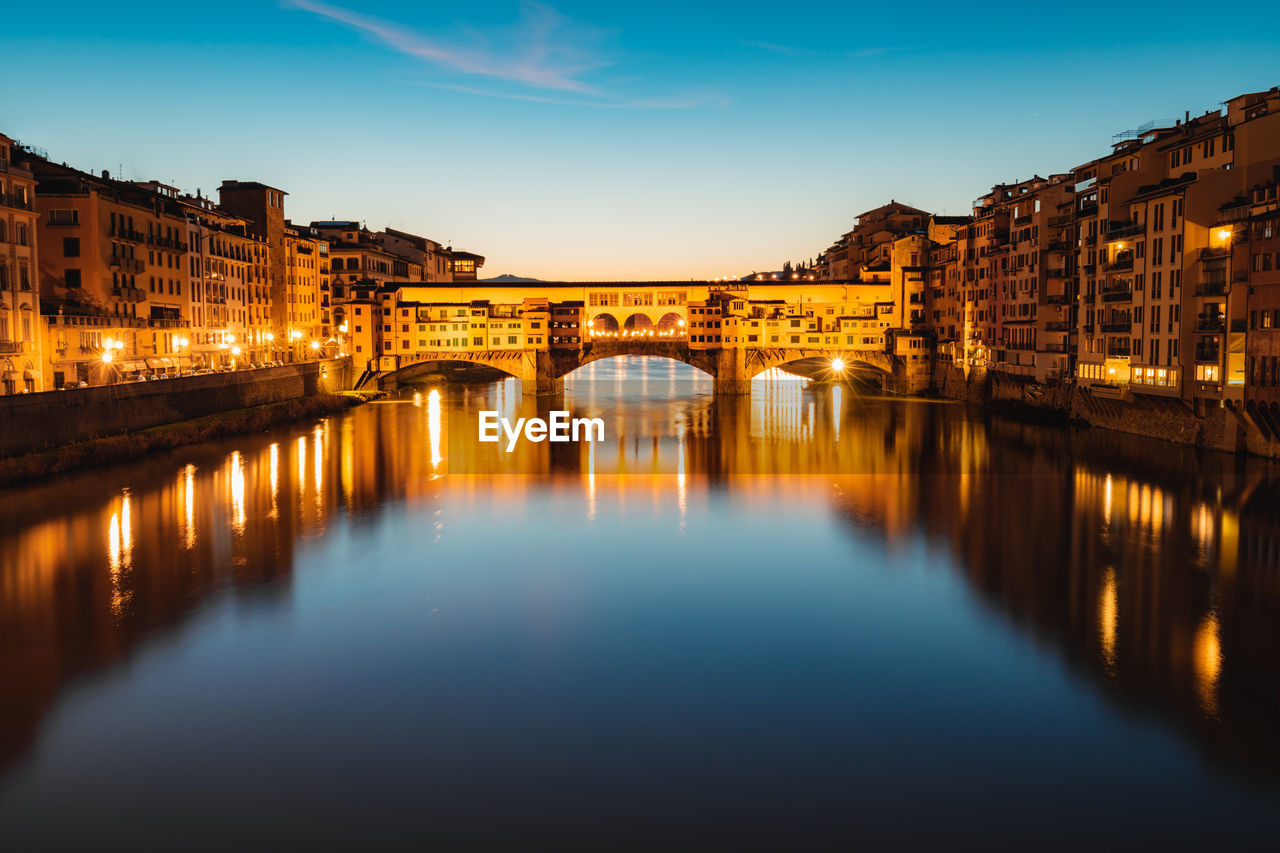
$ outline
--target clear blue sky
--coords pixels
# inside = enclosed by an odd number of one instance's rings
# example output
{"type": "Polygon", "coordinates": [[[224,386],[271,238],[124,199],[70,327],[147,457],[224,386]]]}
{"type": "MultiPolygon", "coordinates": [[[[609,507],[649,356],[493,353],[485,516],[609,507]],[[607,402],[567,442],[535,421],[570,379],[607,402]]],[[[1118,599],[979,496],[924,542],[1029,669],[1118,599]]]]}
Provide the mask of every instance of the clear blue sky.
{"type": "Polygon", "coordinates": [[[1181,2],[1039,4],[667,2],[629,4],[309,0],[139,3],[70,2],[9,7],[0,40],[8,76],[0,112],[0,129],[77,166],[211,191],[223,178],[264,181],[291,192],[285,212],[294,220],[348,218],[408,229],[488,256],[485,274],[516,273],[546,278],[711,277],[775,268],[785,259],[808,259],[849,227],[857,213],[893,198],[932,210],[960,213],[992,184],[1069,168],[1106,151],[1112,134],[1154,119],[1203,111],[1235,94],[1280,84],[1280,43],[1273,4],[1244,2],[1221,8],[1181,2]]]}

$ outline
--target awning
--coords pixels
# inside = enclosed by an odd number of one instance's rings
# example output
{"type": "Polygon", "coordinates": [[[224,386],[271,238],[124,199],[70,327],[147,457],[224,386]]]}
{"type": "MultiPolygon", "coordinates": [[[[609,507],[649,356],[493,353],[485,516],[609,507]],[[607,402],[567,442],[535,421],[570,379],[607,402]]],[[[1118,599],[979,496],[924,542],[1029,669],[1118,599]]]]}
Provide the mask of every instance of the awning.
{"type": "Polygon", "coordinates": [[[17,379],[17,370],[8,370],[3,372],[3,378],[8,379],[17,379]]]}
{"type": "Polygon", "coordinates": [[[173,361],[167,357],[160,357],[158,358],[150,358],[146,359],[146,363],[150,368],[169,367],[173,366],[173,361]]]}
{"type": "Polygon", "coordinates": [[[33,371],[29,369],[25,369],[23,373],[24,379],[29,379],[34,380],[36,377],[33,371]]]}
{"type": "Polygon", "coordinates": [[[144,363],[140,361],[123,361],[119,363],[119,370],[126,372],[140,371],[146,369],[146,367],[144,363]]]}

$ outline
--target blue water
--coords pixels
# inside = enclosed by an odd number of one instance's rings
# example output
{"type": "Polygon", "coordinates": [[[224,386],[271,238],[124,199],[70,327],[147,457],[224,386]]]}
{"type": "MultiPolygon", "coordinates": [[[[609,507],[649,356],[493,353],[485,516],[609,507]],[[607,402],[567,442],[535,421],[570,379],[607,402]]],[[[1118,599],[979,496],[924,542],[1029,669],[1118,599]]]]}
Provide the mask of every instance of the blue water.
{"type": "Polygon", "coordinates": [[[603,447],[526,445],[510,456],[474,441],[472,423],[480,407],[532,408],[509,385],[422,387],[319,423],[184,451],[2,498],[10,524],[0,536],[0,706],[8,736],[0,771],[0,832],[22,849],[554,847],[1021,848],[1252,846],[1270,837],[1279,797],[1274,565],[1253,553],[1276,526],[1270,472],[1104,437],[1010,424],[940,401],[896,401],[792,383],[761,384],[750,401],[720,402],[682,366],[630,360],[570,380],[564,407],[604,415],[611,427],[603,447]]]}

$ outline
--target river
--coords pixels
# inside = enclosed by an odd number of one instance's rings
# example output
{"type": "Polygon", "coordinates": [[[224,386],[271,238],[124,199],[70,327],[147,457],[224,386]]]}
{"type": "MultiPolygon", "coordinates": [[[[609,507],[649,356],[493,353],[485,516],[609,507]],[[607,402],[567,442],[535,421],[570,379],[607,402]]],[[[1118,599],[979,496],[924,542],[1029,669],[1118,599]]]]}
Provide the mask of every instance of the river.
{"type": "Polygon", "coordinates": [[[750,398],[713,398],[709,382],[682,364],[635,358],[597,362],[567,379],[563,408],[607,423],[603,443],[479,444],[478,412],[544,417],[550,405],[521,397],[514,379],[485,385],[419,385],[334,418],[163,454],[0,496],[0,843],[8,849],[133,848],[662,846],[917,847],[1246,846],[1272,834],[1280,796],[1280,482],[1272,465],[1090,431],[1020,424],[946,401],[886,399],[869,392],[783,380],[758,382],[750,398]]]}

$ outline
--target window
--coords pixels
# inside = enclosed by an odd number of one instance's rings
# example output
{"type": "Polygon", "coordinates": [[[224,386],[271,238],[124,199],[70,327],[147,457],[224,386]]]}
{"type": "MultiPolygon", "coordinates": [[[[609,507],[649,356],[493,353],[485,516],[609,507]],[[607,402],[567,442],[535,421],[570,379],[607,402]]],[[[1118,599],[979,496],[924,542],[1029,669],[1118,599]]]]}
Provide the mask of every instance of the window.
{"type": "Polygon", "coordinates": [[[80,257],[80,239],[76,237],[67,237],[63,239],[63,256],[69,258],[76,258],[80,257]]]}
{"type": "Polygon", "coordinates": [[[67,288],[80,288],[82,283],[81,280],[81,271],[78,269],[66,269],[64,275],[64,283],[67,288]]]}

